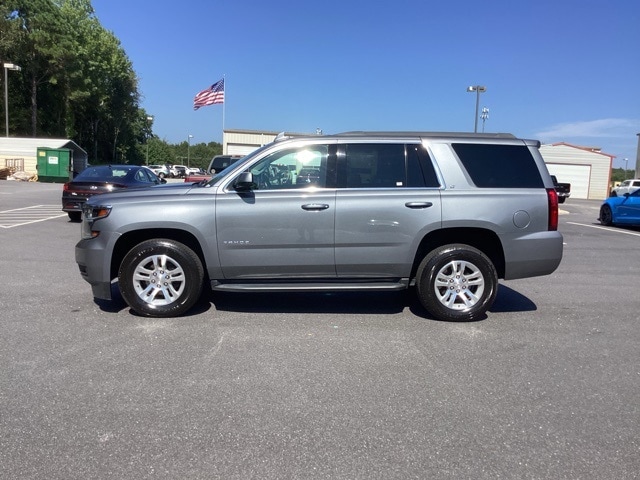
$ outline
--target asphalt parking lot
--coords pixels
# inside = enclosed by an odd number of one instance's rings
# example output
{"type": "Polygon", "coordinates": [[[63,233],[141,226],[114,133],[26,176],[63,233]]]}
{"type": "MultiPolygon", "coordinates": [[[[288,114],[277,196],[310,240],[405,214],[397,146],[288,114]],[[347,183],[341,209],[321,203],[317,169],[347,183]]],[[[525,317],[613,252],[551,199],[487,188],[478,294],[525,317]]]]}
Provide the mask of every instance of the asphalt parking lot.
{"type": "Polygon", "coordinates": [[[562,207],[560,228],[565,238],[565,256],[558,271],[550,276],[502,283],[495,304],[484,321],[457,324],[430,320],[410,293],[402,294],[254,294],[217,294],[183,318],[149,319],[136,316],[121,302],[95,302],[73,259],[80,228],[59,211],[61,185],[0,181],[0,268],[4,274],[0,295],[0,478],[19,479],[169,478],[174,479],[288,479],[321,478],[378,479],[407,478],[640,479],[640,352],[638,276],[640,261],[640,229],[603,228],[596,221],[600,202],[570,199],[562,207]]]}

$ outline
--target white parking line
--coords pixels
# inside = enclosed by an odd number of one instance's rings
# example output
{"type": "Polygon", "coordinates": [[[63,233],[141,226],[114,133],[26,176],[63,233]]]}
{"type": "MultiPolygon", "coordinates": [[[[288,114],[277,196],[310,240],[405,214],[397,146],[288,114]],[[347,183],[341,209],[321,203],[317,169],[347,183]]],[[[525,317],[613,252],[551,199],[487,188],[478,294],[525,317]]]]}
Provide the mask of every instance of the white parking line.
{"type": "Polygon", "coordinates": [[[34,206],[26,207],[2,211],[0,211],[0,228],[6,229],[30,224],[45,221],[50,219],[63,217],[67,215],[66,213],[61,211],[60,205],[36,205],[34,206]]]}
{"type": "Polygon", "coordinates": [[[610,227],[595,225],[578,223],[574,222],[566,222],[569,224],[580,226],[588,227],[598,229],[609,231],[611,232],[625,234],[635,236],[640,236],[640,232],[633,232],[625,230],[620,229],[615,227],[610,227]]]}

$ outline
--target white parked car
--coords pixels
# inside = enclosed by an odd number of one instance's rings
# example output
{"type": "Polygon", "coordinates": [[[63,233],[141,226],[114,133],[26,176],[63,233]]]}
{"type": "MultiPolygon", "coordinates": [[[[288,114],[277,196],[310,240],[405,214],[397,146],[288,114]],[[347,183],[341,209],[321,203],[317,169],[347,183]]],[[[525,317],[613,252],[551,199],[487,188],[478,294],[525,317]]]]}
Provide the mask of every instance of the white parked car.
{"type": "Polygon", "coordinates": [[[151,169],[159,178],[163,178],[168,177],[170,176],[170,172],[167,166],[165,165],[148,165],[147,168],[151,169]]]}
{"type": "Polygon", "coordinates": [[[176,178],[180,178],[185,176],[186,175],[187,167],[183,165],[172,165],[171,168],[170,172],[172,177],[176,178]]]}
{"type": "Polygon", "coordinates": [[[640,189],[640,179],[629,179],[623,181],[620,185],[612,190],[611,196],[621,196],[627,193],[632,193],[635,191],[640,189]]]}

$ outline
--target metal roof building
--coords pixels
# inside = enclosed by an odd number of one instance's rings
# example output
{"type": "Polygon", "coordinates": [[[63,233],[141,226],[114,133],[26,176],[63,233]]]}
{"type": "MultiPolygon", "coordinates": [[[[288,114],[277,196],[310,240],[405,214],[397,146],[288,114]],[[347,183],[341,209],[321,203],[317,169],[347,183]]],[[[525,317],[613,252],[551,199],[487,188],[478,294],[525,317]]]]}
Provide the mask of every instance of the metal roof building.
{"type": "Polygon", "coordinates": [[[59,149],[67,149],[71,151],[74,164],[86,165],[88,160],[87,152],[71,140],[67,139],[37,138],[28,138],[0,137],[0,166],[18,166],[24,171],[31,174],[37,174],[37,154],[38,148],[59,149]]]}
{"type": "Polygon", "coordinates": [[[559,182],[571,184],[571,198],[602,200],[609,196],[611,169],[614,156],[601,152],[599,148],[575,146],[564,142],[558,143],[541,145],[540,152],[550,173],[556,176],[559,182]]]}

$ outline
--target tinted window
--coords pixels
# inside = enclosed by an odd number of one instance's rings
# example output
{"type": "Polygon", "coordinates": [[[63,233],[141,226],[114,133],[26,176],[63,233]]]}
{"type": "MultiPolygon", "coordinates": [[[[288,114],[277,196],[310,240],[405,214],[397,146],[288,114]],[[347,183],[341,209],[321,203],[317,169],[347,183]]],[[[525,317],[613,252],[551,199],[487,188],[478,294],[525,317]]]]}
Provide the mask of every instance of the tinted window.
{"type": "Polygon", "coordinates": [[[148,182],[148,178],[147,178],[145,173],[142,169],[138,169],[140,170],[135,171],[135,180],[139,181],[140,182],[148,182]]]}
{"type": "Polygon", "coordinates": [[[156,174],[152,174],[154,173],[148,170],[143,168],[143,169],[138,170],[138,175],[140,176],[139,180],[145,182],[156,183],[158,178],[154,178],[156,174]]]}
{"type": "Polygon", "coordinates": [[[453,144],[452,146],[475,185],[482,188],[539,188],[544,186],[543,182],[534,159],[526,146],[510,145],[470,144],[453,144]]]}
{"type": "Polygon", "coordinates": [[[402,187],[406,186],[405,154],[403,144],[351,144],[346,146],[346,158],[347,176],[346,187],[351,188],[379,188],[402,187]]]}
{"type": "Polygon", "coordinates": [[[347,188],[394,188],[411,187],[416,188],[428,186],[437,187],[438,183],[433,165],[426,151],[422,145],[412,144],[408,145],[400,144],[349,144],[345,146],[346,160],[346,167],[343,174],[346,178],[345,184],[347,188]]]}
{"type": "Polygon", "coordinates": [[[439,187],[440,185],[431,159],[423,145],[408,144],[406,147],[407,151],[407,185],[410,187],[439,187]]]}

